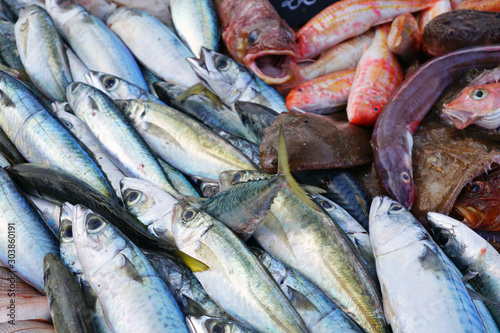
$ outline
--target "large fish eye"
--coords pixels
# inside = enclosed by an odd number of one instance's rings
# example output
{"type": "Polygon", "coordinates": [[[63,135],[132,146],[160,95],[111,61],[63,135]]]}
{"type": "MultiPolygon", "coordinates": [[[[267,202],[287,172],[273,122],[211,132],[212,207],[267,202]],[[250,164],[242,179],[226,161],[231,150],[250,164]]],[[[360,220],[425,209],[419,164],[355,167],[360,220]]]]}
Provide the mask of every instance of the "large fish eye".
{"type": "Polygon", "coordinates": [[[188,222],[194,219],[197,214],[197,212],[196,210],[192,208],[187,208],[182,214],[182,219],[184,222],[188,222]]]}
{"type": "Polygon", "coordinates": [[[445,247],[449,246],[451,242],[451,238],[449,234],[447,233],[441,232],[436,235],[436,243],[441,247],[445,247]]]}
{"type": "Polygon", "coordinates": [[[69,113],[73,113],[73,112],[70,105],[67,103],[64,105],[64,111],[68,112],[69,113]]]}
{"type": "Polygon", "coordinates": [[[322,200],[320,203],[320,204],[323,208],[327,210],[330,210],[335,207],[327,201],[326,200],[322,200]]]}
{"type": "Polygon", "coordinates": [[[234,174],[232,178],[232,183],[234,184],[238,182],[242,177],[242,173],[240,172],[238,172],[234,174]]]}
{"type": "Polygon", "coordinates": [[[399,203],[392,203],[388,211],[391,214],[397,214],[403,211],[404,211],[404,207],[399,203]]]}
{"type": "Polygon", "coordinates": [[[247,40],[249,45],[255,45],[260,38],[261,34],[261,30],[260,29],[256,29],[252,31],[251,31],[248,36],[247,40]]]}
{"type": "Polygon", "coordinates": [[[143,194],[139,191],[135,190],[126,190],[124,194],[125,194],[125,199],[127,203],[127,204],[132,205],[138,202],[142,195],[143,194]]]}
{"type": "Polygon", "coordinates": [[[381,110],[382,109],[380,105],[373,105],[372,107],[372,111],[375,113],[379,113],[381,110]]]}
{"type": "Polygon", "coordinates": [[[216,61],[215,65],[218,70],[224,71],[228,69],[230,65],[230,61],[225,57],[219,57],[216,61]]]}
{"type": "Polygon", "coordinates": [[[73,124],[66,120],[62,119],[61,120],[61,121],[66,128],[71,129],[74,127],[73,124]]]}
{"type": "Polygon", "coordinates": [[[218,322],[211,326],[210,332],[213,333],[224,333],[226,332],[225,325],[224,323],[218,322]]]}
{"type": "Polygon", "coordinates": [[[103,83],[104,88],[109,91],[111,91],[117,88],[118,84],[118,83],[115,77],[111,76],[105,76],[102,81],[103,83]]]}
{"type": "MultiPolygon", "coordinates": [[[[72,229],[72,224],[68,224],[70,225],[66,225],[61,232],[61,233],[63,240],[72,240],[73,236],[72,229]]],[[[62,222],[65,223],[72,223],[67,220],[66,220],[62,222]]]]}
{"type": "Polygon", "coordinates": [[[471,195],[475,195],[479,193],[483,190],[484,186],[484,183],[480,181],[475,181],[467,186],[467,190],[471,195]]]}
{"type": "Polygon", "coordinates": [[[407,172],[402,172],[401,174],[401,178],[404,180],[402,181],[409,182],[410,178],[409,173],[407,172]]]}
{"type": "Polygon", "coordinates": [[[471,95],[472,99],[477,101],[478,100],[484,99],[488,94],[488,91],[485,89],[483,89],[479,88],[481,89],[476,89],[472,91],[471,95]]]}
{"type": "Polygon", "coordinates": [[[120,107],[122,111],[126,111],[129,107],[130,106],[130,102],[128,101],[123,101],[119,103],[119,107],[120,107]]]}
{"type": "Polygon", "coordinates": [[[86,222],[87,228],[88,230],[92,232],[96,232],[102,229],[102,228],[105,224],[102,218],[98,216],[94,215],[92,215],[87,218],[87,224],[86,222]]]}

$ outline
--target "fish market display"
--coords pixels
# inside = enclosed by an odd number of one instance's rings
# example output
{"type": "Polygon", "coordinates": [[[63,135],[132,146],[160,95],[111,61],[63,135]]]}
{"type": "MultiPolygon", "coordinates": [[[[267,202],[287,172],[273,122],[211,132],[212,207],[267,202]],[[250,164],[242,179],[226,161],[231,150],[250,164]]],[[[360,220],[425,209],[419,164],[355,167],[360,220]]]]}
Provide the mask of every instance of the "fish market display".
{"type": "Polygon", "coordinates": [[[292,110],[322,114],[328,114],[336,111],[345,109],[354,79],[355,73],[355,69],[349,69],[341,71],[334,72],[308,81],[295,87],[286,97],[287,109],[292,110]]]}
{"type": "Polygon", "coordinates": [[[131,82],[147,90],[147,86],[143,76],[134,58],[123,42],[100,20],[89,13],[82,7],[68,1],[60,4],[58,0],[46,0],[46,6],[47,10],[53,20],[56,27],[59,32],[69,44],[72,49],[89,69],[112,74],[131,82]]]}
{"type": "Polygon", "coordinates": [[[463,217],[470,227],[475,230],[481,230],[500,231],[500,206],[498,202],[500,183],[500,170],[498,168],[476,178],[466,186],[458,196],[454,204],[453,209],[458,214],[463,217]]]}
{"type": "MultiPolygon", "coordinates": [[[[459,269],[465,274],[473,274],[473,277],[468,281],[484,296],[493,302],[500,302],[500,275],[498,270],[498,266],[500,262],[500,255],[485,239],[478,235],[462,223],[448,216],[432,212],[428,212],[427,218],[431,226],[432,231],[438,244],[459,269]]],[[[486,303],[498,325],[500,321],[500,312],[497,306],[490,303],[486,303]]]]}
{"type": "MultiPolygon", "coordinates": [[[[162,79],[171,81],[186,86],[191,86],[199,82],[195,74],[185,59],[194,55],[170,29],[150,14],[140,10],[127,7],[122,7],[114,12],[107,20],[107,24],[114,33],[120,37],[120,38],[142,64],[153,73],[162,79]]],[[[129,81],[136,84],[135,82],[117,74],[114,74],[129,81]]],[[[147,90],[147,87],[139,85],[143,89],[147,90]]],[[[104,70],[99,71],[109,73],[111,72],[104,70]]]]}
{"type": "Polygon", "coordinates": [[[494,12],[486,12],[473,10],[457,9],[438,16],[428,23],[423,31],[423,45],[426,52],[433,56],[439,56],[458,49],[466,47],[479,45],[498,44],[500,41],[500,26],[498,14],[494,12]]]}
{"type": "Polygon", "coordinates": [[[416,192],[413,181],[412,162],[411,154],[413,143],[412,135],[430,108],[436,101],[441,93],[453,80],[457,79],[472,67],[485,68],[497,66],[500,59],[500,46],[478,46],[452,52],[429,61],[408,77],[390,98],[378,119],[373,130],[372,145],[376,168],[384,183],[385,189],[398,201],[408,208],[412,206],[416,192]]]}
{"type": "Polygon", "coordinates": [[[272,4],[267,0],[248,1],[242,0],[216,0],[215,3],[221,23],[222,37],[228,50],[235,60],[241,63],[254,72],[260,79],[269,84],[279,84],[288,82],[293,78],[288,67],[295,65],[295,55],[294,32],[284,20],[280,18],[272,4]]]}
{"type": "Polygon", "coordinates": [[[65,101],[65,95],[66,87],[72,80],[70,67],[64,47],[62,39],[59,35],[53,22],[48,13],[41,7],[34,5],[23,10],[15,26],[16,42],[20,57],[26,71],[37,88],[53,101],[65,101]]]}
{"type": "Polygon", "coordinates": [[[376,261],[377,273],[381,285],[385,314],[394,332],[426,331],[441,332],[485,332],[484,326],[470,297],[466,288],[451,261],[442,253],[440,249],[420,223],[399,203],[387,197],[375,197],[372,203],[370,213],[370,236],[376,261]],[[415,286],[421,284],[426,288],[416,291],[415,286]]]}
{"type": "Polygon", "coordinates": [[[377,28],[370,46],[366,49],[358,63],[354,79],[348,99],[346,111],[350,123],[366,126],[373,126],[392,93],[399,87],[403,79],[403,73],[396,56],[392,53],[387,44],[387,38],[390,28],[388,23],[377,28]]]}
{"type": "Polygon", "coordinates": [[[319,13],[301,28],[296,35],[297,51],[297,59],[311,59],[322,52],[344,40],[362,33],[374,26],[390,21],[398,15],[407,12],[412,12],[421,10],[434,4],[437,0],[397,0],[393,1],[387,0],[370,1],[364,0],[345,0],[336,2],[319,13]]]}

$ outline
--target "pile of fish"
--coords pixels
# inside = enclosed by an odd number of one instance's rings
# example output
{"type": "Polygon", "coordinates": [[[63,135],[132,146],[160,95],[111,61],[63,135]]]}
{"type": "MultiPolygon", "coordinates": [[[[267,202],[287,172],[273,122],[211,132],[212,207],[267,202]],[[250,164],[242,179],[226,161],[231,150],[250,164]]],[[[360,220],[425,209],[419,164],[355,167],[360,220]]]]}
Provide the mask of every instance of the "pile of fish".
{"type": "Polygon", "coordinates": [[[500,228],[499,183],[500,168],[498,84],[500,76],[499,24],[495,6],[468,0],[342,0],[331,4],[301,27],[290,27],[268,0],[178,0],[162,1],[100,0],[0,0],[0,267],[0,332],[410,332],[500,332],[500,257],[494,240],[500,228]]]}

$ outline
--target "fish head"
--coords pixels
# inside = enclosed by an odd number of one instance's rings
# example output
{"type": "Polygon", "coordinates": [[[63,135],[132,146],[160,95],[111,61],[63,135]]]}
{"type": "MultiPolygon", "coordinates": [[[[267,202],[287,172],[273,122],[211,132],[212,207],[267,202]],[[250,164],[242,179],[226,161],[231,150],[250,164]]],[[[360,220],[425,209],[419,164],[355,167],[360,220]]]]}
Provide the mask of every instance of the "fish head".
{"type": "Polygon", "coordinates": [[[172,234],[179,249],[189,255],[195,256],[188,249],[194,250],[198,249],[200,240],[214,225],[211,217],[207,214],[181,201],[174,205],[172,221],[172,234]]]}
{"type": "Polygon", "coordinates": [[[290,68],[296,65],[295,54],[294,34],[292,29],[282,20],[277,20],[274,18],[260,18],[242,27],[237,33],[235,41],[236,58],[240,60],[245,66],[251,70],[261,79],[268,84],[281,84],[289,82],[293,77],[292,72],[290,68]]]}
{"type": "Polygon", "coordinates": [[[375,87],[359,87],[356,91],[356,93],[351,93],[349,97],[347,108],[347,114],[350,122],[358,125],[367,126],[373,126],[380,114],[383,108],[387,102],[388,96],[375,87]]]}
{"type": "Polygon", "coordinates": [[[82,267],[88,276],[93,276],[93,274],[108,263],[128,245],[120,232],[112,226],[101,216],[95,213],[91,210],[81,205],[75,205],[73,212],[73,238],[82,267]]]}
{"type": "Polygon", "coordinates": [[[188,327],[190,332],[195,333],[241,333],[248,332],[248,330],[244,328],[237,323],[226,319],[207,316],[206,315],[196,316],[192,315],[188,315],[186,318],[186,323],[188,327]]]}
{"type": "Polygon", "coordinates": [[[271,179],[276,176],[270,174],[259,171],[253,170],[237,170],[233,171],[231,170],[227,170],[219,173],[219,187],[221,191],[226,190],[234,186],[250,181],[267,180],[271,179]]]}
{"type": "Polygon", "coordinates": [[[202,48],[199,59],[191,58],[187,58],[187,60],[201,81],[213,92],[228,104],[233,104],[247,88],[252,80],[251,74],[243,67],[230,58],[214,51],[202,48]]]}
{"type": "Polygon", "coordinates": [[[77,15],[83,12],[87,12],[85,8],[79,5],[73,0],[45,0],[45,6],[46,10],[50,15],[53,19],[55,26],[59,29],[67,23],[71,19],[77,15]]]}
{"type": "Polygon", "coordinates": [[[60,227],[59,231],[60,249],[60,253],[62,261],[75,273],[82,273],[82,270],[73,238],[73,227],[72,218],[74,205],[66,202],[61,206],[60,227]]]}
{"type": "Polygon", "coordinates": [[[55,266],[59,260],[55,254],[53,253],[48,253],[44,256],[43,263],[43,272],[44,286],[47,286],[50,276],[51,272],[57,268],[53,266],[55,266]]]}
{"type": "Polygon", "coordinates": [[[418,220],[400,203],[388,197],[376,197],[372,200],[369,216],[369,222],[370,238],[375,256],[379,256],[399,249],[409,245],[419,240],[430,239],[430,235],[425,230],[418,220]]]}
{"type": "Polygon", "coordinates": [[[318,97],[320,96],[319,92],[312,91],[307,84],[303,84],[296,87],[291,90],[288,94],[286,98],[286,105],[289,110],[293,108],[297,108],[304,111],[308,111],[308,106],[314,104],[315,106],[318,101],[318,97]]]}
{"type": "Polygon", "coordinates": [[[465,270],[476,260],[486,242],[478,235],[464,224],[453,218],[443,214],[432,212],[428,212],[427,217],[433,237],[436,242],[442,249],[445,253],[460,270],[465,270]]]}
{"type": "Polygon", "coordinates": [[[463,217],[467,223],[469,223],[472,229],[485,230],[500,230],[498,225],[500,213],[500,168],[491,173],[482,175],[476,178],[465,187],[458,196],[454,204],[453,210],[459,215],[463,217]]]}

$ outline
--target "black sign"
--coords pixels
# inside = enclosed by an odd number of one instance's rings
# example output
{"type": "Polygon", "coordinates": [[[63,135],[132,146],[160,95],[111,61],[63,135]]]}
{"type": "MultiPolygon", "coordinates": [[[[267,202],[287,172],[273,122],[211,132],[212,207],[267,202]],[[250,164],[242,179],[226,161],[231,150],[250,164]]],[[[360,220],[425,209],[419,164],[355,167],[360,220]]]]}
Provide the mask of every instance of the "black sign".
{"type": "Polygon", "coordinates": [[[281,17],[292,27],[304,24],[324,9],[339,0],[269,0],[273,5],[281,17]]]}

